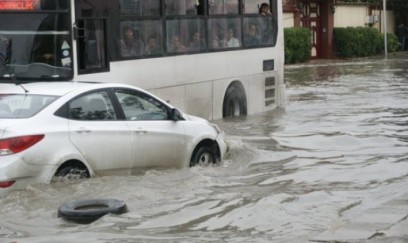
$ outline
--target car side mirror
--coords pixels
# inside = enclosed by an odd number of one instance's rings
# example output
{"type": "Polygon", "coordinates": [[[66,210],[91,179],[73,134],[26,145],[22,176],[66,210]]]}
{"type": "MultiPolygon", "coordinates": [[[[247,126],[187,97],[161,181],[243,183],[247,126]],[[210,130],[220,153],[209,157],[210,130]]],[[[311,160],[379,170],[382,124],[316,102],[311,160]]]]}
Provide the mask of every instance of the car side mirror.
{"type": "Polygon", "coordinates": [[[175,108],[172,108],[171,111],[171,119],[174,121],[184,120],[183,119],[182,113],[177,109],[175,108]]]}

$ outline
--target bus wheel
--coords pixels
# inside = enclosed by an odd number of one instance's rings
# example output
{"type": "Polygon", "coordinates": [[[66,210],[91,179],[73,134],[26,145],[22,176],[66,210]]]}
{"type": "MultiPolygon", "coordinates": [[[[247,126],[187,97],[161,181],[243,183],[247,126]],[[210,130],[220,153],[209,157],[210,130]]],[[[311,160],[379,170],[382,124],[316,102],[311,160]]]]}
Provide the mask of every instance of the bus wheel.
{"type": "Polygon", "coordinates": [[[223,117],[229,117],[245,115],[247,114],[247,104],[245,92],[242,86],[243,85],[231,85],[227,90],[224,98],[223,107],[223,117]]]}

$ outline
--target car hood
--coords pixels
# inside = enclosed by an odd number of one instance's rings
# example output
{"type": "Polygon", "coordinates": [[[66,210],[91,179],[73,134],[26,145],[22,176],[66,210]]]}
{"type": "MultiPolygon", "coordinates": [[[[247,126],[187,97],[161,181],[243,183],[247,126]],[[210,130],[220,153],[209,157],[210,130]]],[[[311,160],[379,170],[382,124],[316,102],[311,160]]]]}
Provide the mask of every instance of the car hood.
{"type": "Polygon", "coordinates": [[[192,121],[196,121],[200,122],[209,123],[207,120],[199,117],[186,114],[184,114],[184,118],[187,120],[192,121]]]}

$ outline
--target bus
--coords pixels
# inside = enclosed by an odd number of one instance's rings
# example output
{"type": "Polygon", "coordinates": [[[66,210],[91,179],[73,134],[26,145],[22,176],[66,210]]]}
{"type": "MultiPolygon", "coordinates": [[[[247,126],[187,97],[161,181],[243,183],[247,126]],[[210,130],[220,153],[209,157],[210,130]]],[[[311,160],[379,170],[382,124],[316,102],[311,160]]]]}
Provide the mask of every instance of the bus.
{"type": "Polygon", "coordinates": [[[282,5],[281,0],[105,0],[0,0],[0,82],[31,82],[86,81],[127,83],[147,90],[186,112],[210,120],[257,113],[272,110],[283,105],[285,85],[283,77],[284,61],[284,51],[282,17],[282,5]],[[270,12],[266,14],[259,13],[261,4],[268,4],[270,12]]]}

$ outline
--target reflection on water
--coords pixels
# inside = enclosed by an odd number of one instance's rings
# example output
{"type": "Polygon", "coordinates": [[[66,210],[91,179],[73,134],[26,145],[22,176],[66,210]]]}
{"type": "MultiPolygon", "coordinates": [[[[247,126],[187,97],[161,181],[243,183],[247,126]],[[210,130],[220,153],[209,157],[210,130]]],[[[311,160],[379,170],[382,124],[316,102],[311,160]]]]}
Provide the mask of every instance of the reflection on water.
{"type": "Polygon", "coordinates": [[[5,242],[212,242],[306,242],[324,230],[336,227],[359,211],[371,208],[408,192],[408,84],[407,57],[403,57],[324,64],[291,66],[286,69],[287,99],[286,108],[254,116],[216,121],[226,132],[231,148],[228,158],[219,165],[209,168],[196,168],[177,170],[153,170],[131,177],[102,177],[69,184],[31,185],[24,191],[13,193],[0,201],[0,239],[5,242]],[[64,202],[75,199],[108,197],[122,199],[127,203],[129,212],[122,215],[108,215],[90,225],[79,225],[57,218],[57,209],[64,202]]]}

